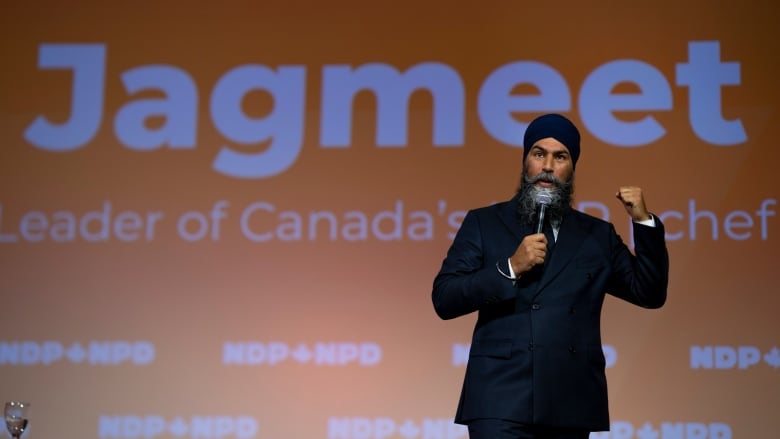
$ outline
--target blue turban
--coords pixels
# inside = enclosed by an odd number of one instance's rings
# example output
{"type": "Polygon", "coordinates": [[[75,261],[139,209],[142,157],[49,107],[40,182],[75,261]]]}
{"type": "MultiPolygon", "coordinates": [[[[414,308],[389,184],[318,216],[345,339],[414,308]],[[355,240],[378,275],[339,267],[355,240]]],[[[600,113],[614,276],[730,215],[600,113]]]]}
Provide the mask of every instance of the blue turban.
{"type": "Polygon", "coordinates": [[[525,132],[524,137],[523,164],[530,150],[536,142],[542,139],[550,137],[554,138],[560,142],[568,149],[572,159],[573,167],[575,167],[580,154],[580,135],[578,130],[574,124],[564,116],[557,114],[546,114],[535,119],[530,123],[525,132]]]}

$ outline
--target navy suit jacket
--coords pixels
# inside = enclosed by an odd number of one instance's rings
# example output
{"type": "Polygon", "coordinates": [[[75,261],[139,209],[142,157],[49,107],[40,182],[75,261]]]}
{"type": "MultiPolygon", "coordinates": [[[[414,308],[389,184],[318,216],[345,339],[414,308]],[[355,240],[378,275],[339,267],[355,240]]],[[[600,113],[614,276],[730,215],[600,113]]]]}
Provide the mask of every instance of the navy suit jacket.
{"type": "Polygon", "coordinates": [[[519,221],[515,198],[508,201],[468,212],[434,281],[432,297],[435,310],[443,320],[478,311],[478,319],[474,330],[466,373],[455,420],[463,425],[474,419],[495,418],[536,425],[597,431],[609,429],[606,376],[600,329],[600,316],[605,294],[610,294],[646,308],[659,308],[665,303],[668,280],[668,259],[663,226],[656,216],[656,227],[634,224],[635,257],[622,241],[611,223],[571,209],[561,223],[555,247],[544,264],[512,281],[501,275],[495,264],[508,274],[507,258],[513,254],[524,237],[535,232],[519,221]]]}

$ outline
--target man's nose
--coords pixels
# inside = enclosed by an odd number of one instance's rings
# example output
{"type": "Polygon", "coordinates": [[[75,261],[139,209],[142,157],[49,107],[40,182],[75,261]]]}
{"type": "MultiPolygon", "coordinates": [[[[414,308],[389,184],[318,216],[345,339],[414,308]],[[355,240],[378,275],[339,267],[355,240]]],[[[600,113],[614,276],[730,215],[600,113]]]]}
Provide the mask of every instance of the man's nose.
{"type": "Polygon", "coordinates": [[[544,158],[543,165],[543,169],[548,172],[551,172],[554,168],[553,169],[554,162],[554,158],[550,155],[548,155],[548,156],[544,158]]]}

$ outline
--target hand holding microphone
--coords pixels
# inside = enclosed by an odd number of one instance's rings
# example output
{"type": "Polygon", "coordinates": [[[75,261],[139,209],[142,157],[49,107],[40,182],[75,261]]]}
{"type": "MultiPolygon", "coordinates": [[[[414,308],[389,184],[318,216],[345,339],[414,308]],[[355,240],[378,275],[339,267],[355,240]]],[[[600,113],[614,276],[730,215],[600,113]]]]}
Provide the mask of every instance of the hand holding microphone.
{"type": "Polygon", "coordinates": [[[516,275],[530,271],[534,266],[543,264],[547,255],[548,245],[547,239],[543,232],[543,227],[547,209],[553,200],[551,194],[547,191],[542,190],[536,194],[535,199],[537,206],[538,217],[536,233],[525,237],[518,247],[515,252],[510,258],[510,262],[512,269],[516,275]]]}

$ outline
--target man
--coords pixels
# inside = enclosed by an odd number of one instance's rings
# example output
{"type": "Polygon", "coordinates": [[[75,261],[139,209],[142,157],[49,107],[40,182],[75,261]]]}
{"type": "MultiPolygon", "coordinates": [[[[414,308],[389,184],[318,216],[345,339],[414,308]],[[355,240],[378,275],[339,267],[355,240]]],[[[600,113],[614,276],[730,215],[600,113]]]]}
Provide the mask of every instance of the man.
{"type": "Polygon", "coordinates": [[[444,320],[478,311],[478,315],[455,422],[468,425],[470,439],[530,438],[561,439],[588,438],[589,432],[609,429],[605,365],[600,332],[600,313],[606,293],[646,308],[659,308],[665,303],[668,280],[668,259],[662,223],[648,212],[640,187],[621,186],[615,195],[633,221],[636,257],[619,238],[612,224],[571,208],[574,172],[580,153],[580,134],[572,122],[559,114],[547,114],[532,121],[524,135],[522,184],[512,200],[468,212],[434,281],[432,296],[435,311],[444,320]],[[545,205],[545,224],[538,225],[540,202],[545,205]]]}

